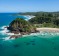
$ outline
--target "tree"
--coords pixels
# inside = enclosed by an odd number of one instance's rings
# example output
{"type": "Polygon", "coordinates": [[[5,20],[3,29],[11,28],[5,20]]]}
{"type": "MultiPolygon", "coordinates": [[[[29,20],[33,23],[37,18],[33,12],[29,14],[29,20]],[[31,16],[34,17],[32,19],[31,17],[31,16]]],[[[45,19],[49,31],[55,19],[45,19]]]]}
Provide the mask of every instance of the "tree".
{"type": "Polygon", "coordinates": [[[11,22],[9,26],[10,27],[12,28],[9,30],[13,30],[11,29],[16,30],[16,29],[19,30],[20,29],[24,32],[31,32],[31,29],[34,29],[32,25],[27,21],[21,18],[17,18],[11,22]]]}

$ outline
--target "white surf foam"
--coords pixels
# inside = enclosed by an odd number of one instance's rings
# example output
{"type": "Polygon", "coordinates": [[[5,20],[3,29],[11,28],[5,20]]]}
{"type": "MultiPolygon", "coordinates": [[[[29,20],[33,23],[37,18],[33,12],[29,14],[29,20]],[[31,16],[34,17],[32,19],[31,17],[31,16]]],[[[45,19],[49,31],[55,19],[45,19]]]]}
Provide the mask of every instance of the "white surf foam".
{"type": "Polygon", "coordinates": [[[4,34],[3,35],[7,33],[8,32],[10,31],[6,29],[8,28],[4,28],[7,26],[3,26],[3,27],[0,28],[4,30],[2,30],[1,29],[0,34],[4,34]]]}
{"type": "MultiPolygon", "coordinates": [[[[11,35],[9,36],[13,35],[17,35],[13,33],[8,32],[10,31],[5,27],[7,26],[3,26],[1,27],[2,31],[1,29],[0,34],[5,35],[11,35]]],[[[17,34],[20,35],[20,34],[21,33],[17,34]]]]}
{"type": "Polygon", "coordinates": [[[11,38],[10,40],[10,36],[4,38],[0,38],[1,39],[4,41],[11,40],[12,40],[16,38],[11,38]]]}
{"type": "Polygon", "coordinates": [[[6,35],[11,35],[9,36],[14,35],[16,34],[13,33],[6,33],[6,35]]]}
{"type": "Polygon", "coordinates": [[[7,26],[4,26],[0,27],[0,29],[2,29],[0,32],[0,34],[5,35],[14,35],[14,33],[7,33],[10,31],[6,28],[5,27],[7,26]]]}
{"type": "Polygon", "coordinates": [[[1,29],[3,29],[7,26],[3,26],[1,27],[0,28],[1,29]]]}
{"type": "Polygon", "coordinates": [[[30,15],[24,15],[25,18],[28,18],[24,20],[28,20],[35,17],[36,16],[30,15]]]}
{"type": "Polygon", "coordinates": [[[10,40],[10,36],[8,37],[0,38],[2,40],[6,40],[4,41],[9,40],[10,40]]]}
{"type": "Polygon", "coordinates": [[[10,37],[5,37],[4,40],[7,41],[5,40],[10,40],[10,37]]]}
{"type": "Polygon", "coordinates": [[[3,27],[0,27],[0,29],[4,29],[5,26],[1,26],[3,27]]]}

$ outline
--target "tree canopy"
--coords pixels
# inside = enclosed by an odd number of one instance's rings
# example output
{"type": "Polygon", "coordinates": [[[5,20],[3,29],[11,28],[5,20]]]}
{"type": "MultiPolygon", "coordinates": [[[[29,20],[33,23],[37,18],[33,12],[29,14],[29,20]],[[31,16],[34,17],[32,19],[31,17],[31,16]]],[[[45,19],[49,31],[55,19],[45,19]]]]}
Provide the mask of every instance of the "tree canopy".
{"type": "Polygon", "coordinates": [[[50,27],[55,26],[54,27],[56,26],[59,27],[59,11],[58,13],[56,12],[37,12],[32,15],[36,14],[34,15],[37,16],[29,20],[30,23],[35,24],[42,24],[44,27],[44,22],[46,26],[47,24],[48,26],[46,27],[49,27],[48,23],[49,24],[53,26],[50,27]]]}
{"type": "Polygon", "coordinates": [[[33,26],[27,21],[21,18],[17,18],[11,22],[9,26],[11,29],[9,30],[16,30],[14,29],[20,30],[21,28],[22,32],[30,32],[31,32],[31,31],[33,28],[33,26]]]}

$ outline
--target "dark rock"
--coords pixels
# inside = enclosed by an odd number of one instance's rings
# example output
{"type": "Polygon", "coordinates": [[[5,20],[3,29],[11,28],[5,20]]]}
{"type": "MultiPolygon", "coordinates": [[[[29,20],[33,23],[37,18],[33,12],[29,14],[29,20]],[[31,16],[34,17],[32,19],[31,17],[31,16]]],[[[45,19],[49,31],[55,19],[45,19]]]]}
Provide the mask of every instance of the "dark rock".
{"type": "Polygon", "coordinates": [[[10,39],[13,38],[18,38],[18,36],[12,35],[10,38],[10,39]]]}
{"type": "Polygon", "coordinates": [[[12,38],[16,38],[14,39],[21,37],[23,35],[17,35],[19,36],[13,35],[9,38],[11,39],[12,38]]]}
{"type": "Polygon", "coordinates": [[[11,33],[17,34],[21,33],[18,31],[11,31],[11,33]]]}
{"type": "Polygon", "coordinates": [[[9,30],[12,31],[14,30],[13,27],[10,26],[6,28],[9,30]]]}

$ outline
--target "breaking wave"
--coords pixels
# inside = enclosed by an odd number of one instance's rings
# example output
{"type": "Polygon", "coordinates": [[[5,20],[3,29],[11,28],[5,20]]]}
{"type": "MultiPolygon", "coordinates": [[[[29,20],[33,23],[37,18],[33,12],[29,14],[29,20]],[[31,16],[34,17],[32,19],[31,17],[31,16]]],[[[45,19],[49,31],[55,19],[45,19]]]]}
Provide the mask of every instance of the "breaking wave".
{"type": "Polygon", "coordinates": [[[49,33],[43,32],[41,33],[32,33],[28,35],[23,35],[23,37],[32,36],[44,36],[45,37],[46,35],[46,38],[50,38],[50,36],[54,37],[55,36],[59,36],[59,33],[49,33]]]}
{"type": "Polygon", "coordinates": [[[35,17],[36,16],[30,15],[23,15],[26,19],[24,20],[28,20],[35,17]]]}
{"type": "MultiPolygon", "coordinates": [[[[39,32],[37,33],[31,33],[28,35],[23,35],[23,37],[32,36],[59,36],[59,33],[57,32],[54,33],[50,32],[51,33],[47,32],[39,32]]],[[[13,34],[14,36],[14,33],[9,33],[9,30],[5,27],[7,26],[2,26],[1,28],[0,26],[1,31],[0,29],[0,35],[4,35],[5,37],[5,35],[9,37],[0,38],[1,39],[7,41],[5,40],[10,40],[10,38],[13,34]]],[[[14,39],[13,37],[12,39],[14,39]]]]}
{"type": "MultiPolygon", "coordinates": [[[[6,40],[4,41],[9,40],[10,40],[10,36],[15,34],[13,33],[7,33],[10,31],[5,27],[7,26],[2,26],[1,28],[0,26],[1,31],[0,29],[0,35],[5,36],[9,36],[7,37],[2,38],[4,37],[0,37],[0,40],[6,40]]],[[[12,39],[14,39],[13,37],[12,39]]]]}
{"type": "Polygon", "coordinates": [[[0,28],[1,29],[3,29],[7,26],[3,26],[1,27],[0,28]]]}
{"type": "Polygon", "coordinates": [[[14,35],[14,33],[9,33],[9,30],[5,27],[7,26],[2,26],[1,28],[0,26],[1,32],[0,30],[0,34],[5,35],[14,35]]]}
{"type": "Polygon", "coordinates": [[[1,38],[0,39],[0,40],[7,41],[7,40],[11,40],[15,39],[16,38],[12,38],[10,39],[10,36],[7,37],[1,38]]]}

